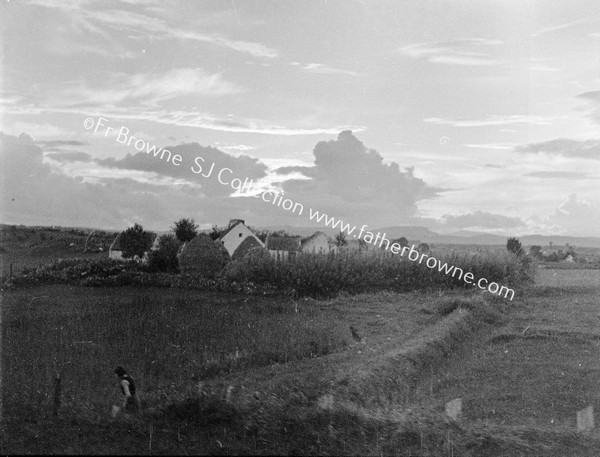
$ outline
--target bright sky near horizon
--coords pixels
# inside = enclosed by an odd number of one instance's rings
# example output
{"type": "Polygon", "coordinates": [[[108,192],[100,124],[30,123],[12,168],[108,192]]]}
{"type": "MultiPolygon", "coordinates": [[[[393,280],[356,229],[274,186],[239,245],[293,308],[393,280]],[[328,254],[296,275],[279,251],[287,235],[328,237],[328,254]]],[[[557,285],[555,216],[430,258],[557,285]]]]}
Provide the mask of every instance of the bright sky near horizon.
{"type": "Polygon", "coordinates": [[[254,226],[316,224],[252,198],[237,196],[231,188],[190,171],[196,156],[232,169],[242,180],[247,177],[328,214],[373,228],[392,225],[421,225],[437,231],[475,230],[510,236],[534,233],[600,237],[600,2],[583,0],[297,1],[1,0],[0,17],[2,43],[1,118],[1,222],[122,229],[136,221],[153,230],[165,230],[180,217],[191,217],[205,227],[239,217],[254,226]],[[183,155],[185,164],[179,168],[118,142],[115,135],[103,135],[84,129],[84,120],[101,116],[115,129],[125,125],[135,137],[183,155]]]}

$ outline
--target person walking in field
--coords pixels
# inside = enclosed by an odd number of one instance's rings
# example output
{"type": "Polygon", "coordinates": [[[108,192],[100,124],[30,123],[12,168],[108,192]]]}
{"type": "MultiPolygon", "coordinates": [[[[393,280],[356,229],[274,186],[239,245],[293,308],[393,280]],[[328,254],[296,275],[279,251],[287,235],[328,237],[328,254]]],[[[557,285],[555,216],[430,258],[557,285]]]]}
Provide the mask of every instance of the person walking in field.
{"type": "Polygon", "coordinates": [[[136,393],[136,387],[134,379],[126,373],[126,370],[122,366],[118,366],[114,372],[119,377],[121,390],[124,396],[124,402],[122,408],[124,412],[136,414],[138,412],[140,407],[140,403],[136,393]]]}

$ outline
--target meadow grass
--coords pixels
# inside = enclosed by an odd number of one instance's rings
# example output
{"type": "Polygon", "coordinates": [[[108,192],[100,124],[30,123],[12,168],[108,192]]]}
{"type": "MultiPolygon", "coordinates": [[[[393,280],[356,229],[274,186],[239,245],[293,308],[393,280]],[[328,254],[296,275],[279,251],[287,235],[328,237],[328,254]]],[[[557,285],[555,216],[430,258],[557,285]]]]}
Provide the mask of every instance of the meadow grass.
{"type": "Polygon", "coordinates": [[[16,292],[4,297],[3,338],[4,405],[8,415],[37,417],[47,415],[51,408],[54,378],[58,373],[62,378],[64,411],[89,418],[106,416],[110,405],[120,400],[113,369],[117,365],[123,365],[134,375],[149,402],[158,403],[165,398],[180,394],[199,380],[208,379],[251,367],[280,363],[318,356],[338,350],[347,344],[347,328],[341,328],[325,310],[267,299],[167,290],[122,289],[119,293],[106,293],[107,289],[76,288],[73,292],[67,286],[48,286],[36,289],[35,298],[29,294],[16,292]]]}

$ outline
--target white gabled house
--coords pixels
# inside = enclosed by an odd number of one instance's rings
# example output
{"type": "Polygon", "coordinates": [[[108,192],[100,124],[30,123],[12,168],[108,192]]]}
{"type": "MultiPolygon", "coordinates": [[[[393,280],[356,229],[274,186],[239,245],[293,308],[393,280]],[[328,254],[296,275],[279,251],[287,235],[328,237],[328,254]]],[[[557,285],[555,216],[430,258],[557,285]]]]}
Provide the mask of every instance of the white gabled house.
{"type": "Polygon", "coordinates": [[[331,239],[324,233],[319,230],[312,235],[306,238],[301,241],[301,249],[303,253],[307,253],[326,254],[330,252],[335,252],[337,248],[331,239]]]}
{"type": "Polygon", "coordinates": [[[220,236],[216,241],[226,248],[230,256],[233,256],[237,248],[243,243],[246,238],[251,237],[257,242],[259,246],[264,247],[264,243],[245,225],[245,221],[240,219],[231,219],[228,228],[225,233],[220,236]]]}

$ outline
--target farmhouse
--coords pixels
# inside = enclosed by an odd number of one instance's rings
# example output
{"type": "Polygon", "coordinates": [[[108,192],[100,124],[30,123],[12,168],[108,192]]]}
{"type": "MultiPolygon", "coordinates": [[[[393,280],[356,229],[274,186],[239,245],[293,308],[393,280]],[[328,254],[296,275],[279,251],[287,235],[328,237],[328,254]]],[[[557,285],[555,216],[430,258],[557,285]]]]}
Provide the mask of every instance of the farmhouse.
{"type": "Polygon", "coordinates": [[[309,237],[301,240],[301,248],[302,252],[307,253],[314,253],[325,254],[333,251],[335,252],[337,247],[333,244],[330,238],[324,233],[319,230],[309,237]]]}
{"type": "Polygon", "coordinates": [[[367,252],[373,246],[360,239],[349,239],[346,245],[342,246],[342,250],[350,252],[360,252],[358,253],[367,252]]]}
{"type": "Polygon", "coordinates": [[[302,249],[300,236],[273,236],[269,235],[266,240],[266,248],[272,256],[284,260],[295,257],[302,249]]]}
{"type": "Polygon", "coordinates": [[[258,246],[264,247],[264,245],[260,239],[245,225],[245,221],[240,219],[232,219],[229,223],[228,228],[216,241],[225,247],[230,256],[233,256],[238,247],[249,237],[253,238],[256,243],[251,247],[258,246]]]}
{"type": "MultiPolygon", "coordinates": [[[[109,258],[116,260],[124,260],[123,253],[123,247],[121,243],[121,237],[122,233],[119,233],[115,238],[109,249],[109,258]]],[[[155,233],[151,233],[152,239],[152,245],[150,250],[156,249],[158,238],[155,233]]],[[[144,255],[142,259],[143,260],[147,259],[148,251],[144,255]]]]}

